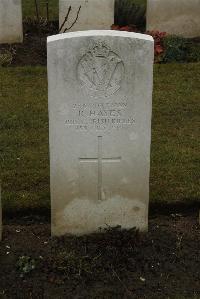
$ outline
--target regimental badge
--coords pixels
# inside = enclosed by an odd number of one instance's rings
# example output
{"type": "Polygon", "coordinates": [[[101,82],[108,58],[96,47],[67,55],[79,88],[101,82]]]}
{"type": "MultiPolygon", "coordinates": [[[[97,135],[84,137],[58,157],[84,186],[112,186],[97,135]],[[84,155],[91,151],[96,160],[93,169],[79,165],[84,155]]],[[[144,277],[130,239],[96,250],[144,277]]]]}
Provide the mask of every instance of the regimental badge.
{"type": "Polygon", "coordinates": [[[81,85],[83,87],[93,96],[98,97],[102,96],[105,97],[109,96],[115,93],[120,89],[122,81],[124,74],[124,65],[122,59],[115,53],[103,42],[96,42],[93,46],[89,48],[88,52],[85,53],[79,62],[77,72],[78,70],[78,78],[81,85]]]}

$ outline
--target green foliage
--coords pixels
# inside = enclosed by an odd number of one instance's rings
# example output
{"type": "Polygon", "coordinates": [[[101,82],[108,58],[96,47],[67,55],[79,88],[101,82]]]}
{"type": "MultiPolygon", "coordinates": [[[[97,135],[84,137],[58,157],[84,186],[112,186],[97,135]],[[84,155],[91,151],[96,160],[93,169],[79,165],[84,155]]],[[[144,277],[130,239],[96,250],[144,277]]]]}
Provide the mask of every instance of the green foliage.
{"type": "Polygon", "coordinates": [[[163,62],[196,62],[200,61],[200,43],[194,42],[192,40],[177,36],[169,36],[171,35],[164,37],[163,42],[164,49],[164,53],[163,58],[162,57],[163,62]]]}
{"type": "Polygon", "coordinates": [[[190,42],[192,43],[188,43],[188,47],[187,50],[188,52],[187,57],[187,61],[190,62],[200,62],[200,42],[198,43],[190,42]]]}
{"type": "Polygon", "coordinates": [[[146,15],[146,1],[144,0],[116,0],[115,3],[115,24],[119,25],[120,26],[130,25],[130,24],[134,25],[138,28],[143,29],[145,28],[146,20],[145,13],[146,15]]]}
{"type": "Polygon", "coordinates": [[[1,48],[3,49],[0,49],[0,66],[3,67],[8,66],[12,63],[13,59],[13,51],[5,49],[1,48]]]}
{"type": "Polygon", "coordinates": [[[184,38],[176,36],[166,36],[163,40],[164,50],[165,48],[165,53],[163,59],[164,62],[181,62],[185,61],[186,57],[186,43],[184,38]]]}
{"type": "Polygon", "coordinates": [[[21,274],[19,275],[22,277],[27,274],[34,270],[36,266],[35,260],[28,256],[20,256],[18,260],[16,265],[18,270],[21,274]]]}

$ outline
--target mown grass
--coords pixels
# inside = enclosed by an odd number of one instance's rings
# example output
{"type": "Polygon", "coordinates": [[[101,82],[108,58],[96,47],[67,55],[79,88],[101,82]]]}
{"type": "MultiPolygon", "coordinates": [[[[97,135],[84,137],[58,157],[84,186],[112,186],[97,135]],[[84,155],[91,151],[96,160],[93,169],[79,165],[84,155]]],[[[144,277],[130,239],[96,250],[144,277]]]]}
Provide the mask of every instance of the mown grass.
{"type": "Polygon", "coordinates": [[[176,64],[158,65],[155,67],[153,107],[152,140],[151,180],[150,184],[151,190],[151,199],[155,201],[190,200],[200,198],[199,189],[200,178],[199,171],[200,167],[199,150],[200,141],[199,140],[199,120],[200,104],[199,100],[200,84],[200,63],[196,64],[176,64]]]}
{"type": "MultiPolygon", "coordinates": [[[[0,68],[0,163],[3,194],[3,203],[5,210],[14,211],[35,208],[41,209],[50,207],[49,183],[48,133],[47,81],[45,67],[20,67],[16,68],[0,68]]],[[[156,65],[154,75],[153,117],[152,132],[152,150],[151,163],[150,198],[151,202],[172,202],[176,201],[189,202],[199,199],[199,126],[199,108],[200,64],[182,64],[156,65]]]]}
{"type": "Polygon", "coordinates": [[[24,67],[20,68],[0,69],[1,86],[0,101],[1,120],[0,147],[1,155],[0,159],[1,173],[3,184],[3,189],[4,207],[11,209],[20,208],[49,207],[49,179],[48,146],[48,126],[47,103],[47,92],[46,69],[41,67],[24,67]]]}

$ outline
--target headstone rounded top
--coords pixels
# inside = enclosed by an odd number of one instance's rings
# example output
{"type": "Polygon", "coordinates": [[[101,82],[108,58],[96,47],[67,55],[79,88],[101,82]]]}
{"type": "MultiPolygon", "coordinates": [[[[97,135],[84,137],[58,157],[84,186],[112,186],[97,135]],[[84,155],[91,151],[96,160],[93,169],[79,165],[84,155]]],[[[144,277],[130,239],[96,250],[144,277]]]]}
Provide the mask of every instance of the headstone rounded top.
{"type": "Polygon", "coordinates": [[[65,33],[54,35],[48,37],[47,40],[48,43],[60,40],[78,37],[82,37],[99,36],[106,37],[104,36],[119,37],[128,37],[132,38],[145,40],[154,42],[152,36],[145,34],[138,33],[125,31],[109,30],[88,30],[86,31],[81,31],[65,33]]]}

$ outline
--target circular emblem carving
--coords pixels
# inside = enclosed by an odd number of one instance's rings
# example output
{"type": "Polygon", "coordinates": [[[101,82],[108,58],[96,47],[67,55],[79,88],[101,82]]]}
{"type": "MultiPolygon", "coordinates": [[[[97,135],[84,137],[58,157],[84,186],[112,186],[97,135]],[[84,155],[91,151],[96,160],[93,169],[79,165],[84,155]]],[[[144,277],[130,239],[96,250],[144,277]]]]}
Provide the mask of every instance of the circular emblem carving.
{"type": "Polygon", "coordinates": [[[120,57],[115,53],[103,42],[98,42],[93,45],[89,50],[81,59],[78,65],[78,77],[81,84],[83,86],[88,90],[91,95],[96,96],[107,96],[111,95],[115,93],[120,89],[122,80],[124,73],[124,65],[120,57]]]}

